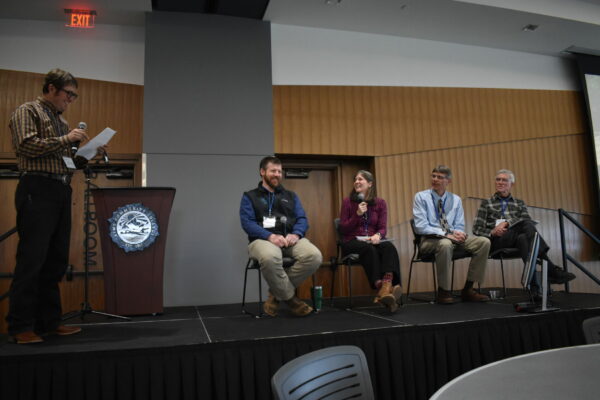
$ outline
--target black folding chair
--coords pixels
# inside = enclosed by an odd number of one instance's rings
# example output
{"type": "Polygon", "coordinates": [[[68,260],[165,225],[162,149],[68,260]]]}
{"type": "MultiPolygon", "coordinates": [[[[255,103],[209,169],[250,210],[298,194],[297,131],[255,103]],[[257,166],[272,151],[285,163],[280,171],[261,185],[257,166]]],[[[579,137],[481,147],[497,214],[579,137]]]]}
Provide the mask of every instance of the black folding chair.
{"type": "MultiPolygon", "coordinates": [[[[410,265],[409,274],[409,278],[407,290],[407,296],[414,300],[422,301],[435,302],[438,285],[437,284],[435,262],[435,254],[431,253],[421,253],[419,249],[422,235],[417,234],[414,219],[411,219],[410,222],[413,235],[413,254],[410,265]],[[410,297],[410,289],[413,267],[413,263],[431,263],[434,289],[432,300],[414,296],[410,297]]],[[[465,250],[461,248],[454,250],[452,260],[452,285],[453,287],[454,275],[454,261],[456,260],[470,257],[470,254],[465,250]]]]}
{"type": "Polygon", "coordinates": [[[334,221],[334,226],[336,235],[337,257],[331,264],[332,272],[332,278],[330,296],[330,303],[333,304],[333,300],[335,284],[335,278],[337,267],[344,264],[347,268],[347,272],[349,287],[348,306],[351,310],[353,304],[352,287],[352,274],[351,267],[361,266],[359,259],[359,255],[355,253],[348,254],[344,256],[342,254],[342,236],[339,227],[340,218],[336,218],[334,221]]]}

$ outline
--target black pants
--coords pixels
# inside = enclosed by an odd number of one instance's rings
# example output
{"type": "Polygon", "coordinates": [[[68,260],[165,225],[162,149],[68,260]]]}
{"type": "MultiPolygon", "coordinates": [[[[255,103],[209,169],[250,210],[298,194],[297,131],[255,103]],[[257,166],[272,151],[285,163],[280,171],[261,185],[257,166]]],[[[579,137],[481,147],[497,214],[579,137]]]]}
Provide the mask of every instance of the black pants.
{"type": "Polygon", "coordinates": [[[359,260],[365,271],[372,288],[375,288],[375,282],[383,277],[384,274],[389,272],[393,273],[392,285],[401,284],[400,278],[399,259],[395,246],[390,242],[383,242],[377,245],[372,244],[354,239],[348,242],[342,244],[342,253],[345,255],[353,253],[359,254],[359,260]]]}
{"type": "Polygon", "coordinates": [[[42,333],[54,330],[59,324],[62,312],[60,295],[58,283],[62,278],[68,264],[71,223],[71,187],[59,181],[44,177],[26,175],[21,178],[16,190],[15,201],[19,239],[14,276],[10,289],[10,302],[8,315],[6,319],[8,323],[8,333],[12,335],[31,330],[42,333]]]}
{"type": "MultiPolygon", "coordinates": [[[[533,222],[529,220],[525,220],[513,227],[509,228],[503,236],[499,237],[492,236],[490,253],[496,250],[504,248],[518,248],[520,255],[524,262],[526,262],[528,258],[531,245],[534,235],[537,231],[533,222]]],[[[548,259],[547,252],[549,251],[549,247],[542,237],[540,236],[538,257],[548,261],[549,266],[555,265],[548,259]]]]}

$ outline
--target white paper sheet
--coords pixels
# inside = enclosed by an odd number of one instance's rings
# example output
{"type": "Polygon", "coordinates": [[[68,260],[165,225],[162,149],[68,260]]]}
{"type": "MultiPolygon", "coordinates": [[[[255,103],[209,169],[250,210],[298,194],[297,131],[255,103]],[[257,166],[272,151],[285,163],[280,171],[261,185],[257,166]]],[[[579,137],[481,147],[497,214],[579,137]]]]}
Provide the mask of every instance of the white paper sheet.
{"type": "Polygon", "coordinates": [[[79,148],[75,155],[83,157],[89,160],[93,158],[97,153],[98,147],[105,145],[108,143],[116,132],[108,127],[100,133],[83,146],[79,148]]]}

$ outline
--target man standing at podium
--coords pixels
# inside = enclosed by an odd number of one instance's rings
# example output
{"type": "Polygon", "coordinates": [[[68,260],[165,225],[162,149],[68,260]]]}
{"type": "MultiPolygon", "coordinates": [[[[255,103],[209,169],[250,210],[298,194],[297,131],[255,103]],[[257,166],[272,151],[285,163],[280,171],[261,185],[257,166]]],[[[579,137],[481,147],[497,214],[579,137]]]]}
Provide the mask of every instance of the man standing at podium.
{"type": "Polygon", "coordinates": [[[61,115],[78,96],[78,83],[70,73],[59,69],[54,69],[46,74],[41,96],[18,107],[12,115],[9,124],[19,169],[21,174],[15,195],[19,239],[14,276],[10,288],[10,303],[7,318],[10,339],[19,344],[42,342],[42,336],[47,334],[68,335],[80,332],[82,328],[60,325],[62,310],[58,283],[62,278],[68,264],[71,223],[71,191],[70,182],[74,169],[83,167],[88,161],[78,156],[74,161],[73,153],[79,143],[89,138],[83,129],[70,129],[61,115]]]}
{"type": "Polygon", "coordinates": [[[308,228],[308,224],[305,212],[296,194],[285,189],[280,183],[282,176],[282,163],[277,157],[267,156],[260,161],[260,181],[257,188],[244,193],[241,201],[240,210],[241,225],[248,236],[250,243],[248,247],[250,257],[257,259],[263,275],[269,286],[269,297],[263,305],[264,312],[271,316],[276,316],[280,301],[285,302],[295,316],[306,316],[312,312],[312,307],[296,297],[295,290],[301,283],[318,269],[322,261],[322,253],[304,236],[308,228]],[[284,270],[282,262],[283,256],[295,258],[295,264],[284,270]]]}

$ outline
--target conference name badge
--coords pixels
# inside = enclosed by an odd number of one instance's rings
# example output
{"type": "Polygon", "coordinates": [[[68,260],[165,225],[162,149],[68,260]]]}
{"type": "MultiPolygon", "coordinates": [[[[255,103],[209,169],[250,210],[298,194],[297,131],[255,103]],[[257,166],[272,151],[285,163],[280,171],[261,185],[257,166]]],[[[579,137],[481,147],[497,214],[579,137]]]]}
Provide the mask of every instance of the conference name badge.
{"type": "Polygon", "coordinates": [[[110,224],[109,229],[111,240],[126,252],[141,251],[153,244],[156,238],[159,234],[157,220],[154,212],[140,203],[133,203],[121,207],[114,211],[112,217],[108,220],[110,224]]]}

